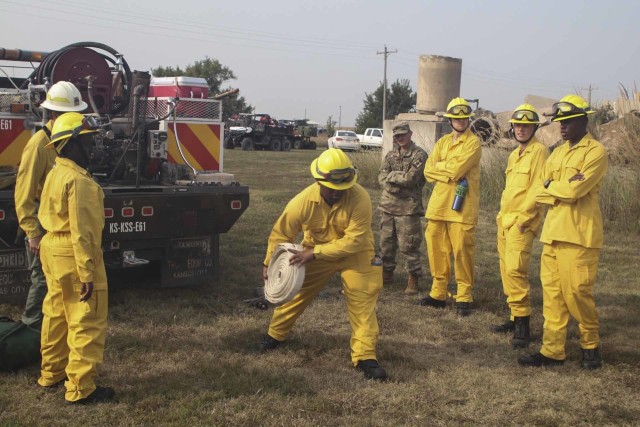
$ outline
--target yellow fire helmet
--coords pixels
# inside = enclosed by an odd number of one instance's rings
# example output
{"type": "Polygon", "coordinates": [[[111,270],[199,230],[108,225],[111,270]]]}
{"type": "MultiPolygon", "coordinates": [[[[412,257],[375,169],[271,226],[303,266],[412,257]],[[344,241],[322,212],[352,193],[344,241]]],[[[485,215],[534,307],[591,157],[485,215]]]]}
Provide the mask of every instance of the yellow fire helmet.
{"type": "Polygon", "coordinates": [[[571,94],[564,97],[552,106],[552,121],[555,122],[595,113],[590,107],[588,103],[581,97],[575,94],[571,94]]]}
{"type": "Polygon", "coordinates": [[[68,112],[70,113],[65,113],[56,119],[52,129],[50,142],[44,147],[49,148],[55,148],[59,154],[68,141],[80,135],[88,133],[94,133],[98,131],[98,124],[94,116],[85,116],[76,112],[68,112]]]}
{"type": "Polygon", "coordinates": [[[310,170],[313,177],[323,186],[336,190],[345,190],[356,184],[357,180],[357,172],[348,156],[342,150],[334,148],[330,148],[325,151],[316,159],[310,164],[310,170]]]}
{"type": "Polygon", "coordinates": [[[464,98],[458,97],[451,100],[447,107],[447,111],[445,112],[444,117],[455,119],[469,118],[473,116],[472,110],[470,105],[464,98]]]}
{"type": "Polygon", "coordinates": [[[517,107],[514,111],[509,122],[513,124],[541,124],[540,120],[539,115],[537,111],[533,105],[526,103],[517,107]]]}

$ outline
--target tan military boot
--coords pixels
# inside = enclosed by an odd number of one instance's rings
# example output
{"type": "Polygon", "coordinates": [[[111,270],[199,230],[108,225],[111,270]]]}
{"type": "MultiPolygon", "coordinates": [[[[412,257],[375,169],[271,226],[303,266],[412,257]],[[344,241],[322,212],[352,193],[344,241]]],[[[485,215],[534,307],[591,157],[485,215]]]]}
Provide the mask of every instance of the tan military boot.
{"type": "Polygon", "coordinates": [[[391,270],[383,270],[383,284],[385,285],[389,285],[393,283],[394,276],[394,272],[391,270]]]}
{"type": "Polygon", "coordinates": [[[418,277],[417,275],[409,274],[407,286],[404,292],[405,295],[414,295],[418,294],[418,277]]]}

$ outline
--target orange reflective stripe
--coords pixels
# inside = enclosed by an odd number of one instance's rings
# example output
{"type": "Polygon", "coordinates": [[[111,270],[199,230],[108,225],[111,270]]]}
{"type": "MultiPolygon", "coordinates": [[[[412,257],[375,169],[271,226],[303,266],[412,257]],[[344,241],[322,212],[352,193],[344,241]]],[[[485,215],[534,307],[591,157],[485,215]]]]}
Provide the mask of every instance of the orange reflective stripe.
{"type": "Polygon", "coordinates": [[[0,130],[0,164],[9,165],[18,165],[20,162],[23,150],[29,140],[34,133],[30,130],[26,130],[24,126],[24,119],[1,119],[11,121],[10,129],[0,130]]]}
{"type": "MultiPolygon", "coordinates": [[[[219,170],[220,164],[220,125],[212,125],[204,123],[177,123],[176,126],[181,145],[182,150],[188,162],[195,168],[199,170],[219,170]]],[[[173,125],[171,124],[167,129],[169,138],[168,145],[168,160],[173,163],[184,164],[176,143],[173,125]]]]}

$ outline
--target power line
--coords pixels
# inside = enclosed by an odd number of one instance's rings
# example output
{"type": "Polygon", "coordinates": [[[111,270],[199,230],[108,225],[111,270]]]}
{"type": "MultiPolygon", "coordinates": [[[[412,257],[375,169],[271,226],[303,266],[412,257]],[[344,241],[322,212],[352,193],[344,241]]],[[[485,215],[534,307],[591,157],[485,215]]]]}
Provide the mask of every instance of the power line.
{"type": "MultiPolygon", "coordinates": [[[[293,37],[282,34],[244,30],[219,26],[213,27],[209,24],[173,19],[169,20],[152,16],[147,13],[139,14],[128,12],[124,13],[112,10],[108,11],[101,11],[97,14],[77,12],[79,8],[91,12],[95,12],[95,8],[78,5],[73,5],[55,0],[42,2],[46,5],[57,4],[71,6],[67,11],[59,7],[36,6],[9,0],[0,0],[0,3],[13,4],[22,8],[27,7],[36,8],[40,11],[44,10],[54,13],[61,13],[67,16],[77,16],[99,20],[103,24],[108,21],[104,17],[115,16],[118,24],[126,24],[149,28],[159,29],[164,32],[168,29],[174,31],[202,35],[204,31],[193,31],[194,27],[206,30],[205,34],[218,37],[265,43],[277,43],[308,47],[327,48],[349,51],[360,51],[371,48],[375,44],[332,39],[293,37]],[[122,19],[122,17],[145,19],[143,21],[122,19]],[[159,25],[149,24],[149,20],[163,24],[159,25]]],[[[6,11],[12,13],[21,13],[14,9],[6,11]]]]}
{"type": "MultiPolygon", "coordinates": [[[[307,45],[291,43],[293,47],[272,47],[272,44],[265,46],[259,43],[271,43],[267,40],[257,39],[245,39],[249,43],[239,43],[231,41],[222,41],[217,38],[213,42],[223,45],[265,50],[272,51],[302,53],[310,55],[317,55],[317,51],[310,51],[308,48],[304,49],[307,45]],[[257,45],[250,43],[258,43],[257,45]]],[[[183,35],[172,35],[167,30],[161,32],[145,31],[136,28],[127,30],[128,32],[149,35],[155,37],[196,41],[204,43],[211,43],[212,39],[185,36],[183,35]]],[[[324,55],[354,59],[374,60],[372,56],[364,56],[352,54],[344,54],[329,52],[323,52],[324,55]]],[[[85,23],[93,28],[98,27],[114,30],[122,31],[122,27],[117,27],[103,23],[105,21],[100,19],[100,23],[85,23]]],[[[214,34],[207,34],[200,31],[192,31],[176,29],[169,29],[169,31],[186,32],[192,33],[204,36],[210,36],[221,37],[214,34]]],[[[57,17],[56,21],[70,22],[78,26],[78,20],[61,17],[57,17]]],[[[2,11],[34,17],[31,13],[12,10],[0,9],[2,11]]],[[[137,27],[151,27],[148,25],[143,25],[133,24],[137,27]]],[[[310,46],[319,49],[327,46],[310,46]]],[[[46,19],[50,20],[52,16],[48,16],[46,19]]],[[[97,17],[89,16],[92,18],[98,19],[97,17]]],[[[44,15],[41,19],[45,19],[44,15]]]]}

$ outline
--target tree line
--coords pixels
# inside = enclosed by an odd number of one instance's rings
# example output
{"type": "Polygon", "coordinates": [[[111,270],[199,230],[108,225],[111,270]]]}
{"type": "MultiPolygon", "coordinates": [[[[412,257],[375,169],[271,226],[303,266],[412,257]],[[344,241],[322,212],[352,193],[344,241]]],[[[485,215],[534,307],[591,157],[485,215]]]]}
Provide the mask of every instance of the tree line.
{"type": "MultiPolygon", "coordinates": [[[[204,78],[207,82],[210,95],[217,95],[233,88],[225,83],[237,78],[234,72],[228,67],[222,64],[216,59],[205,57],[206,58],[188,65],[183,69],[179,66],[160,66],[151,69],[154,77],[170,77],[183,76],[204,78]]],[[[394,117],[398,114],[411,111],[416,103],[416,93],[412,90],[409,79],[398,79],[387,88],[387,117],[394,117]]],[[[362,133],[367,128],[376,128],[382,126],[382,113],[384,86],[381,82],[379,87],[371,93],[365,93],[363,110],[357,116],[355,124],[358,132],[362,133]]],[[[235,114],[253,112],[253,106],[243,97],[236,94],[222,99],[223,120],[235,114]]],[[[335,124],[331,115],[327,122],[327,131],[332,131],[335,124]]]]}

